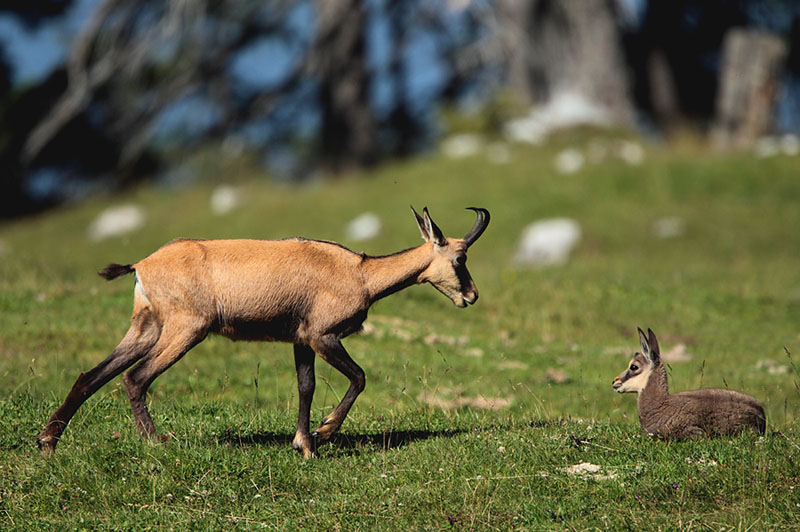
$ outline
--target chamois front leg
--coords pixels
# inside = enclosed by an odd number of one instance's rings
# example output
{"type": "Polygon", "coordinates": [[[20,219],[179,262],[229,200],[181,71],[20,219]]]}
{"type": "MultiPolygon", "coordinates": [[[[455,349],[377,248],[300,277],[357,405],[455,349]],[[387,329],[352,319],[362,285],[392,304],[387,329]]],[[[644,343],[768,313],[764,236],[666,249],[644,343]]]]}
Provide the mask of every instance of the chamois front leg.
{"type": "Polygon", "coordinates": [[[340,427],[357,397],[363,390],[365,386],[365,375],[363,371],[350,357],[338,338],[331,335],[312,342],[312,347],[320,357],[344,375],[350,380],[350,386],[337,407],[327,416],[321,422],[320,426],[315,429],[311,436],[323,441],[329,439],[340,427]]]}
{"type": "Polygon", "coordinates": [[[292,447],[303,454],[304,458],[310,458],[316,453],[309,430],[310,410],[315,388],[315,353],[309,346],[302,344],[294,344],[294,354],[298,385],[299,407],[297,431],[292,443],[292,447]]]}

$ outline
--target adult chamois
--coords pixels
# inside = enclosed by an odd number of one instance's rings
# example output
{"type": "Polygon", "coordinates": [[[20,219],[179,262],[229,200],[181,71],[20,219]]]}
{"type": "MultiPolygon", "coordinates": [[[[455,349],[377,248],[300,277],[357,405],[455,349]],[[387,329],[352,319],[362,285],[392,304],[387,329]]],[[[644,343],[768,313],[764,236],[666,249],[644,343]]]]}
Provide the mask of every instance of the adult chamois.
{"type": "Polygon", "coordinates": [[[43,454],[52,454],[64,429],[80,406],[104,384],[138,362],[123,378],[137,429],[144,438],[158,438],[146,404],[146,391],[154,380],[212,332],[236,340],[283,341],[293,343],[299,395],[298,424],[292,447],[307,457],[314,455],[316,441],[326,441],[340,426],[366,382],[363,370],[350,358],[340,339],[360,330],[373,302],[415,284],[430,283],[460,308],[476,302],[479,294],[466,266],[467,250],[485,231],[491,217],[486,209],[469,207],[477,213],[477,220],[463,239],[446,238],[424,208],[422,217],[412,207],[424,244],[382,257],[355,253],[338,243],[300,238],[277,240],[197,240],[181,239],[170,242],[139,262],[127,265],[111,264],[98,273],[108,281],[129,273],[135,273],[133,314],[128,332],[113,352],[93,369],[80,374],[63,404],[57,409],[36,439],[43,454]],[[309,431],[310,408],[315,386],[315,353],[347,377],[351,384],[341,401],[313,432],[309,431]]]}

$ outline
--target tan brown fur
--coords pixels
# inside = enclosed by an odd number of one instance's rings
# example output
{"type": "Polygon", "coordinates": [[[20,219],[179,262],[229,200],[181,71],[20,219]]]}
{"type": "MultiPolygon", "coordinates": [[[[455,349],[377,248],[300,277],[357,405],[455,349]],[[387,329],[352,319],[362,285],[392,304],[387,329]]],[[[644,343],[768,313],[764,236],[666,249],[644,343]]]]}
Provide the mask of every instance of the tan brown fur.
{"type": "Polygon", "coordinates": [[[725,389],[703,389],[669,394],[667,374],[661,361],[658,343],[654,333],[648,329],[648,336],[639,328],[642,353],[636,353],[626,369],[612,381],[612,386],[619,392],[638,392],[637,407],[641,426],[645,433],[661,438],[678,440],[703,437],[730,436],[746,430],[753,430],[759,434],[765,433],[766,421],[763,406],[755,399],[742,393],[725,389]]]}
{"type": "Polygon", "coordinates": [[[353,252],[336,243],[296,238],[270,241],[256,240],[174,240],[147,257],[130,265],[111,264],[98,273],[108,280],[135,271],[134,308],[130,329],[116,350],[96,368],[80,375],[63,405],[53,415],[37,439],[44,454],[52,454],[64,428],[82,403],[109,380],[139,361],[123,378],[137,427],[144,437],[155,438],[155,429],[146,406],[146,392],[150,383],[211,332],[237,340],[287,341],[294,344],[300,401],[297,432],[292,446],[308,457],[314,453],[313,437],[324,441],[338,429],[365,383],[364,373],[349,356],[339,340],[359,330],[371,305],[377,300],[412,285],[427,282],[449,297],[458,308],[474,303],[479,295],[465,264],[467,247],[478,238],[490,221],[488,211],[475,208],[479,218],[464,239],[446,239],[424,209],[422,217],[414,212],[425,244],[383,257],[371,257],[353,252]],[[350,387],[338,406],[312,434],[307,424],[314,387],[314,359],[315,353],[350,379],[350,387]]]}

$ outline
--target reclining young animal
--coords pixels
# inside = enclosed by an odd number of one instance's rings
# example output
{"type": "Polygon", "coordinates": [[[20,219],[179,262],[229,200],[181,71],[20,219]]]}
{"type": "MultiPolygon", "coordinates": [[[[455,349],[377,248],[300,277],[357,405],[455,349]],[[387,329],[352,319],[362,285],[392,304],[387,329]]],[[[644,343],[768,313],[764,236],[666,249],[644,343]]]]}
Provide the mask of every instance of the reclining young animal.
{"type": "Polygon", "coordinates": [[[643,431],[658,438],[682,440],[708,436],[730,436],[749,429],[764,435],[766,424],[765,413],[761,404],[751,396],[729,389],[702,389],[669,394],[667,376],[660,357],[660,351],[657,339],[652,330],[648,329],[648,337],[638,328],[642,352],[636,353],[626,369],[612,381],[612,386],[619,393],[638,392],[638,414],[643,431]]]}
{"type": "Polygon", "coordinates": [[[123,378],[137,428],[144,438],[158,438],[146,404],[146,391],[153,381],[211,332],[237,340],[283,341],[293,343],[299,395],[298,423],[292,446],[306,457],[314,455],[316,441],[325,441],[338,430],[365,383],[365,374],[341,345],[341,339],[360,330],[373,302],[415,284],[430,283],[460,308],[475,303],[479,294],[466,266],[467,250],[485,230],[491,217],[486,209],[469,207],[477,213],[477,220],[463,239],[446,238],[424,208],[422,216],[413,211],[425,244],[386,256],[375,257],[355,253],[337,243],[299,238],[269,241],[253,240],[197,240],[181,239],[170,242],[146,258],[130,265],[110,264],[98,274],[108,280],[130,273],[135,273],[133,314],[128,332],[114,351],[94,368],[80,375],[62,405],[57,409],[36,439],[43,454],[52,454],[65,427],[81,405],[103,385],[138,362],[123,378]],[[351,384],[339,404],[311,434],[309,427],[310,409],[315,386],[315,353],[347,377],[351,384]]]}

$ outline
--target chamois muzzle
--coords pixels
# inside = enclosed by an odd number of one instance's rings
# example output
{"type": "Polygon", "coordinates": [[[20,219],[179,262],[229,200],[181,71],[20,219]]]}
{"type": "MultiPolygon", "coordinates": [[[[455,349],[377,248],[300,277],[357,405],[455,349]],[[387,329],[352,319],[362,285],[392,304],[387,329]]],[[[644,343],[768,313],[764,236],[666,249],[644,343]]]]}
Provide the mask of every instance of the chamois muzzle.
{"type": "Polygon", "coordinates": [[[476,211],[477,217],[476,222],[463,239],[468,247],[479,238],[488,226],[490,219],[490,214],[485,208],[467,207],[467,209],[476,211]]]}

